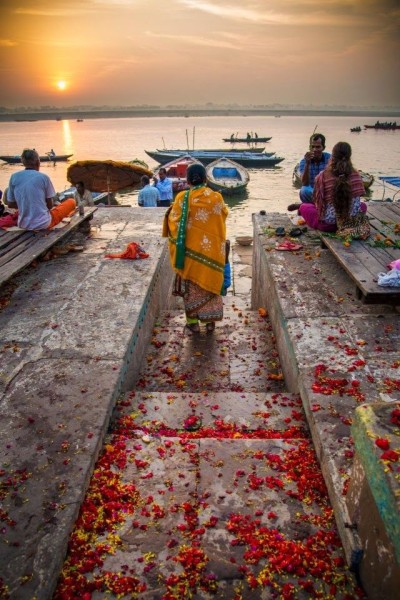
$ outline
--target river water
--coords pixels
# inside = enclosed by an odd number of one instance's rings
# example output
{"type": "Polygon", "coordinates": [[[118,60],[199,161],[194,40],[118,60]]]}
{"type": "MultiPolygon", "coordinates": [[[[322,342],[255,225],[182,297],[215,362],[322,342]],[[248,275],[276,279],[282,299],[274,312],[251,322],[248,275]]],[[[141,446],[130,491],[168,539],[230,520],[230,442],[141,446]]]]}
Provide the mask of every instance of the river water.
{"type": "MultiPolygon", "coordinates": [[[[248,132],[257,132],[259,136],[272,136],[271,141],[266,144],[266,150],[275,152],[286,159],[275,168],[250,170],[250,180],[246,196],[233,199],[226,199],[230,209],[228,228],[229,235],[252,233],[251,214],[260,210],[285,212],[288,204],[297,201],[298,193],[292,181],[292,173],[295,165],[307,149],[309,136],[316,130],[326,135],[328,152],[337,141],[348,141],[353,147],[353,165],[374,175],[375,179],[370,198],[380,200],[387,195],[378,175],[398,176],[400,169],[400,130],[395,131],[363,130],[359,133],[351,133],[350,128],[358,125],[373,124],[377,117],[335,116],[263,116],[219,117],[165,117],[98,119],[50,121],[20,122],[0,122],[0,154],[20,154],[24,147],[35,147],[41,155],[53,148],[57,154],[73,154],[73,160],[98,159],[131,160],[136,158],[147,162],[151,169],[158,165],[146,155],[145,149],[168,148],[231,148],[221,140],[235,132],[244,137],[248,132]]],[[[68,163],[44,164],[40,168],[50,176],[57,192],[70,186],[66,178],[68,163]]],[[[0,189],[6,188],[11,174],[20,169],[21,165],[0,164],[0,189]]],[[[119,201],[133,206],[137,204],[137,189],[117,195],[119,201]]],[[[380,117],[380,121],[396,121],[395,116],[380,117]]]]}

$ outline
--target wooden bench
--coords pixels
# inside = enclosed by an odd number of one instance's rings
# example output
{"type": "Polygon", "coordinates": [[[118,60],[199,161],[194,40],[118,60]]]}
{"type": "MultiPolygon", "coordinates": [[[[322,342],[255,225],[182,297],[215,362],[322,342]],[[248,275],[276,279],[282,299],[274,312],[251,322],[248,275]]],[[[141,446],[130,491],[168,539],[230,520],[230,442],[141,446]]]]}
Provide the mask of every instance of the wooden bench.
{"type": "Polygon", "coordinates": [[[85,215],[74,214],[68,224],[61,228],[57,229],[38,231],[28,231],[24,230],[8,231],[0,228],[0,286],[1,286],[39,257],[46,253],[51,247],[64,238],[82,223],[92,218],[93,213],[97,210],[97,207],[85,207],[85,215]]]}
{"type": "Polygon", "coordinates": [[[321,234],[321,241],[334,255],[340,264],[354,281],[357,287],[357,297],[367,304],[383,304],[400,305],[400,288],[380,287],[377,282],[378,274],[388,272],[388,264],[396,259],[400,259],[400,247],[394,248],[393,244],[400,245],[400,204],[381,202],[368,204],[368,212],[371,228],[371,235],[369,239],[364,241],[352,241],[350,246],[346,247],[342,240],[321,234]]]}

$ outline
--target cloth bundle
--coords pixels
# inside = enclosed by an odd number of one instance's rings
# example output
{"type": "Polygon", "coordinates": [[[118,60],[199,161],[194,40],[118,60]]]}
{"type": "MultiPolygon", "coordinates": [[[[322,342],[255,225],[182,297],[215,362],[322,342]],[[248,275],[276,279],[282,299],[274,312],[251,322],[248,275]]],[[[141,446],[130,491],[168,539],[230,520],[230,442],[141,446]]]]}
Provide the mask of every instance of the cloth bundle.
{"type": "Polygon", "coordinates": [[[127,245],[126,251],[116,254],[108,254],[104,257],[112,259],[116,258],[123,259],[142,259],[150,257],[136,242],[132,242],[127,245]]]}

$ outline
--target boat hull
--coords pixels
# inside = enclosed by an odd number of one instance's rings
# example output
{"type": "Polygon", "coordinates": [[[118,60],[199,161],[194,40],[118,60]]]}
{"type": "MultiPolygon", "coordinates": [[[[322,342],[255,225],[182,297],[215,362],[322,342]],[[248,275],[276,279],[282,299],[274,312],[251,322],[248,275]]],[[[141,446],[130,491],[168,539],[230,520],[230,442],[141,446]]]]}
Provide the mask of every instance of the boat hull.
{"type": "MultiPolygon", "coordinates": [[[[266,168],[275,166],[284,160],[284,158],[271,156],[270,153],[259,153],[255,154],[247,153],[238,153],[226,152],[225,154],[207,153],[200,153],[192,154],[190,155],[196,158],[205,165],[210,163],[219,158],[226,157],[248,168],[266,168]]],[[[164,164],[170,161],[174,158],[179,158],[179,155],[174,156],[169,153],[145,150],[146,154],[160,164],[164,164]]]]}
{"type": "MultiPolygon", "coordinates": [[[[68,154],[66,155],[57,155],[51,158],[47,155],[40,156],[40,162],[57,162],[68,161],[74,154],[68,154]]],[[[22,164],[21,157],[18,155],[13,156],[5,155],[0,157],[0,159],[9,164],[22,164]]]]}
{"type": "Polygon", "coordinates": [[[264,143],[268,142],[273,138],[271,137],[261,137],[253,138],[255,137],[247,138],[248,137],[240,138],[237,137],[233,139],[231,138],[223,138],[224,143],[225,142],[236,143],[264,143]]]}

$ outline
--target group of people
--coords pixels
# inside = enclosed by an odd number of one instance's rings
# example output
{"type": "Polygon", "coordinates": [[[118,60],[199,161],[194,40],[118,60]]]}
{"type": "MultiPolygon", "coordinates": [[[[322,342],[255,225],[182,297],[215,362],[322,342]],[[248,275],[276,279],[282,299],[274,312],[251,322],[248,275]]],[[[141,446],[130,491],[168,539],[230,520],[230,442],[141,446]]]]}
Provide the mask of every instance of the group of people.
{"type": "Polygon", "coordinates": [[[352,232],[360,239],[367,237],[369,229],[366,216],[367,206],[360,198],[365,195],[365,188],[360,174],[353,166],[351,159],[352,152],[351,147],[347,142],[339,142],[332,148],[332,154],[325,151],[325,136],[319,133],[314,133],[310,140],[310,147],[298,166],[302,185],[299,192],[300,202],[288,206],[289,211],[297,211],[309,227],[326,232],[336,232],[343,237],[352,232]]]}
{"type": "Polygon", "coordinates": [[[142,207],[168,207],[171,205],[173,197],[173,190],[172,181],[167,176],[166,168],[161,167],[158,172],[158,177],[153,177],[153,185],[151,185],[149,175],[142,175],[141,180],[142,188],[139,193],[138,198],[138,205],[142,207]]]}

